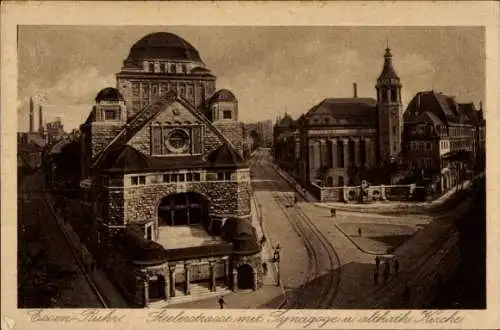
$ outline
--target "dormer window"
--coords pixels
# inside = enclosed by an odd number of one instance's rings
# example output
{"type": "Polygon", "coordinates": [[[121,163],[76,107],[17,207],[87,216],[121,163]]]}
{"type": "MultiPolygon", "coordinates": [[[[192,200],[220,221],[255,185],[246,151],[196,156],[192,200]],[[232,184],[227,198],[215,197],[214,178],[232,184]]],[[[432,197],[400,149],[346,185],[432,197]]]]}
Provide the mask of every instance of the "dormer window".
{"type": "Polygon", "coordinates": [[[232,119],[232,111],[230,110],[224,110],[223,113],[223,119],[232,119]]]}

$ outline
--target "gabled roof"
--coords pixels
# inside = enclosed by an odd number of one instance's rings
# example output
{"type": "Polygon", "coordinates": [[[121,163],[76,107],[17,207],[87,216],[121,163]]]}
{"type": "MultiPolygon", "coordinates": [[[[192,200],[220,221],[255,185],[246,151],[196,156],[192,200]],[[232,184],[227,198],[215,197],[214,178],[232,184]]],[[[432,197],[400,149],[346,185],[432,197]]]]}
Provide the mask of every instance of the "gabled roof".
{"type": "Polygon", "coordinates": [[[359,115],[376,116],[376,111],[377,101],[372,98],[327,98],[311,109],[305,116],[308,117],[321,114],[328,114],[334,116],[346,116],[359,115]]]}
{"type": "Polygon", "coordinates": [[[432,91],[424,91],[422,92],[418,92],[411,100],[404,114],[404,119],[406,122],[415,120],[415,116],[419,116],[422,112],[429,112],[433,114],[443,122],[447,124],[452,123],[462,123],[474,121],[471,117],[475,117],[476,113],[472,103],[462,104],[457,103],[454,97],[432,91]]]}
{"type": "Polygon", "coordinates": [[[430,112],[427,111],[423,113],[415,119],[415,122],[423,122],[430,123],[434,125],[443,125],[443,122],[434,114],[430,112]]]}
{"type": "MultiPolygon", "coordinates": [[[[221,131],[216,127],[203,115],[193,108],[191,104],[178,96],[172,91],[160,96],[143,109],[131,119],[127,123],[112,141],[94,161],[93,167],[98,168],[109,168],[107,165],[108,159],[116,159],[122,151],[123,147],[140,131],[140,129],[147,125],[159,115],[163,110],[174,102],[178,102],[182,105],[215,133],[221,140],[225,146],[229,150],[228,153],[238,155],[230,158],[243,160],[236,151],[234,147],[221,131]]],[[[222,153],[219,157],[225,158],[222,153]]],[[[160,166],[166,166],[169,164],[164,164],[160,166]]],[[[156,159],[154,164],[158,164],[156,159]]],[[[232,166],[235,164],[228,164],[227,165],[232,166]]],[[[219,164],[217,161],[213,164],[219,164]]]]}
{"type": "Polygon", "coordinates": [[[231,147],[227,144],[224,144],[218,148],[208,155],[207,162],[213,167],[226,167],[224,166],[233,167],[246,166],[245,162],[241,156],[231,147]]]}

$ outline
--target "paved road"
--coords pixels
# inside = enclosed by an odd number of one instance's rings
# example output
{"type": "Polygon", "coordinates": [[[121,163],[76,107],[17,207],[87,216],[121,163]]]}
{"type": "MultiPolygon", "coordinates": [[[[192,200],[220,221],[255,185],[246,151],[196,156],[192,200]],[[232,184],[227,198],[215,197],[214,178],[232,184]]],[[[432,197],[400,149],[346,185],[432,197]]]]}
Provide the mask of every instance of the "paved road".
{"type": "MultiPolygon", "coordinates": [[[[43,285],[47,286],[55,284],[60,293],[52,301],[50,306],[28,306],[32,308],[41,307],[74,308],[99,308],[104,306],[94,292],[82,270],[78,264],[57,223],[43,196],[42,187],[43,176],[40,171],[32,175],[25,177],[21,183],[18,199],[18,226],[23,230],[30,230],[36,227],[39,242],[25,247],[30,253],[40,249],[46,251],[48,261],[55,266],[51,274],[43,285]]],[[[20,297],[19,306],[31,304],[28,298],[24,299],[20,297]]],[[[27,275],[28,280],[32,280],[40,274],[33,273],[27,275]]]]}
{"type": "MultiPolygon", "coordinates": [[[[267,238],[275,245],[279,243],[282,248],[280,267],[281,278],[286,291],[287,301],[283,308],[329,308],[336,294],[340,278],[340,261],[328,238],[314,224],[298,205],[294,203],[295,194],[292,187],[276,173],[269,163],[271,159],[267,150],[259,150],[251,160],[250,165],[253,187],[257,202],[261,205],[263,218],[263,226],[268,236],[267,238]]],[[[298,202],[304,202],[298,195],[298,202]]]]}

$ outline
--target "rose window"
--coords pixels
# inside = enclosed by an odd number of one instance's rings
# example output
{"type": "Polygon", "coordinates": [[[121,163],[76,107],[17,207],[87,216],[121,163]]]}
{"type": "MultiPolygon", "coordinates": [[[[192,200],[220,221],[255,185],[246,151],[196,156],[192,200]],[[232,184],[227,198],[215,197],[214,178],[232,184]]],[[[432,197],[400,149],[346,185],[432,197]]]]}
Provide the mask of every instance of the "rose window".
{"type": "Polygon", "coordinates": [[[165,142],[166,145],[169,150],[175,153],[181,153],[186,152],[189,148],[189,136],[186,131],[180,130],[176,130],[167,135],[165,142]]]}

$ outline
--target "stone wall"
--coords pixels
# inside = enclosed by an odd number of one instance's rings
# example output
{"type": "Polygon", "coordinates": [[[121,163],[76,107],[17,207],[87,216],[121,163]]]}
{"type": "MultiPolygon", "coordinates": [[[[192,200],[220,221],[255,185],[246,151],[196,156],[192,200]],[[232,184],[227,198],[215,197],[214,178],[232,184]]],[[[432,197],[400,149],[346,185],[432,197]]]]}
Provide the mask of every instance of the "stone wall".
{"type": "Polygon", "coordinates": [[[174,193],[195,192],[204,196],[208,199],[209,205],[209,211],[210,215],[248,217],[250,214],[250,204],[251,188],[249,183],[245,183],[234,181],[206,181],[202,182],[168,183],[163,183],[152,185],[143,185],[128,187],[124,189],[124,211],[125,223],[147,220],[155,220],[157,217],[157,209],[162,198],[174,193]]]}
{"type": "Polygon", "coordinates": [[[121,131],[122,127],[121,125],[114,125],[98,123],[92,123],[90,130],[91,148],[91,158],[94,159],[100,152],[104,150],[108,145],[117,135],[121,131]]]}
{"type": "Polygon", "coordinates": [[[218,148],[223,145],[223,142],[222,142],[220,137],[213,131],[213,128],[209,127],[206,125],[204,126],[203,135],[203,146],[204,154],[207,155],[218,148]]]}
{"type": "MultiPolygon", "coordinates": [[[[392,201],[405,201],[414,200],[409,197],[420,191],[425,187],[417,187],[413,184],[408,185],[389,185],[369,186],[366,191],[365,202],[374,202],[387,200],[392,201]]],[[[322,202],[358,202],[361,192],[361,186],[329,187],[320,187],[314,184],[311,184],[311,193],[322,202]]]]}
{"type": "Polygon", "coordinates": [[[243,131],[243,123],[231,121],[228,122],[222,121],[214,123],[214,124],[231,143],[242,157],[243,155],[243,146],[244,142],[243,131]]]}

